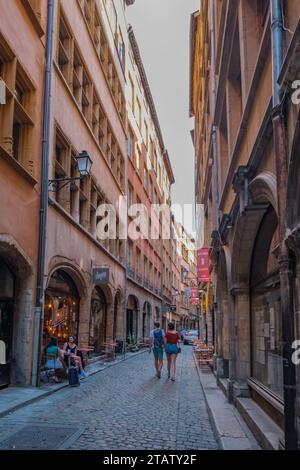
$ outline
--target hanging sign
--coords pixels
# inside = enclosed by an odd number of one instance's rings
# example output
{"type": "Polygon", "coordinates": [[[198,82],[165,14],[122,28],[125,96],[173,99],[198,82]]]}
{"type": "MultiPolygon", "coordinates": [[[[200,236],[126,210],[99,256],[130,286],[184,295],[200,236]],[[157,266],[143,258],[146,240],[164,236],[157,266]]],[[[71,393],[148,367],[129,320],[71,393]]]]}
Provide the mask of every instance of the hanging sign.
{"type": "Polygon", "coordinates": [[[93,284],[98,285],[108,284],[109,282],[109,267],[100,267],[98,268],[93,268],[92,276],[93,282],[93,284]]]}
{"type": "Polygon", "coordinates": [[[191,288],[190,291],[190,303],[193,307],[194,306],[198,305],[199,300],[198,289],[196,288],[191,288]]]}
{"type": "Polygon", "coordinates": [[[199,250],[198,251],[197,261],[198,267],[198,281],[199,283],[204,282],[208,282],[210,281],[209,262],[209,249],[207,248],[203,248],[199,250]]]}

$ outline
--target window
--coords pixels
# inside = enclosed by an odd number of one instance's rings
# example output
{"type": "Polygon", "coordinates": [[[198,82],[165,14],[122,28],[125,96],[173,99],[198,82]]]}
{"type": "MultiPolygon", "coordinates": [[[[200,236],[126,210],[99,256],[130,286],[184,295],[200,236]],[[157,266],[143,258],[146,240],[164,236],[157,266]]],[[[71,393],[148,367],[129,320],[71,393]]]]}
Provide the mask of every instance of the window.
{"type": "Polygon", "coordinates": [[[92,122],[92,126],[93,132],[102,150],[104,150],[104,141],[106,130],[107,124],[107,120],[105,116],[104,112],[100,104],[100,102],[96,94],[94,93],[93,97],[93,101],[92,122]]]}
{"type": "Polygon", "coordinates": [[[130,128],[128,131],[128,132],[127,151],[128,155],[131,160],[133,161],[134,159],[134,137],[132,132],[130,128]]]}
{"type": "Polygon", "coordinates": [[[135,96],[134,85],[133,80],[130,74],[129,75],[129,79],[130,85],[129,90],[130,88],[130,96],[131,108],[134,115],[135,112],[135,96]]]}
{"type": "Polygon", "coordinates": [[[150,195],[149,193],[150,201],[153,202],[153,184],[151,178],[149,178],[149,189],[150,195]]]}
{"type": "MultiPolygon", "coordinates": [[[[99,58],[102,69],[105,75],[121,120],[124,126],[126,119],[126,106],[124,94],[114,63],[114,57],[110,51],[105,31],[98,8],[96,0],[80,0],[81,9],[86,22],[99,58]]],[[[114,31],[115,39],[122,41],[121,42],[118,47],[118,51],[122,54],[120,58],[125,62],[125,48],[122,36],[117,37],[117,22],[114,31]]],[[[111,2],[112,14],[112,22],[116,18],[116,14],[113,2],[111,2]]],[[[71,43],[75,43],[74,37],[68,32],[71,43]]],[[[61,22],[65,23],[63,19],[61,14],[61,22]]],[[[68,60],[65,65],[68,65],[70,61],[68,60]]],[[[62,61],[66,61],[65,57],[62,61]]]]}
{"type": "Polygon", "coordinates": [[[114,35],[117,33],[117,13],[115,8],[114,3],[113,1],[110,1],[110,16],[111,28],[114,35]]]}
{"type": "Polygon", "coordinates": [[[158,166],[158,183],[161,188],[162,188],[162,182],[161,167],[159,163],[158,166]]]}
{"type": "Polygon", "coordinates": [[[124,69],[125,65],[125,46],[121,31],[119,28],[118,41],[118,52],[121,63],[124,69]]]}
{"type": "Polygon", "coordinates": [[[129,268],[132,268],[133,252],[133,244],[129,239],[128,243],[127,258],[127,263],[129,268]]]}
{"type": "Polygon", "coordinates": [[[143,175],[144,179],[143,180],[144,189],[145,189],[147,193],[148,191],[148,179],[147,175],[148,177],[146,166],[144,166],[143,175]]]}
{"type": "Polygon", "coordinates": [[[142,158],[140,150],[138,149],[136,156],[136,169],[138,173],[139,174],[140,174],[141,166],[141,160],[142,158]]]}
{"type": "Polygon", "coordinates": [[[131,207],[133,203],[133,189],[131,185],[129,183],[128,188],[128,207],[131,207]]]}
{"type": "Polygon", "coordinates": [[[137,247],[136,252],[136,272],[139,276],[141,268],[140,264],[141,258],[141,253],[139,249],[137,247]]]}
{"type": "Polygon", "coordinates": [[[33,103],[34,87],[30,79],[17,60],[16,65],[13,63],[14,57],[12,52],[8,50],[6,45],[1,48],[1,34],[0,37],[0,76],[10,85],[10,89],[15,91],[13,94],[8,94],[6,104],[0,106],[0,145],[8,155],[12,157],[22,165],[31,175],[33,171],[33,163],[31,154],[28,150],[31,146],[34,127],[34,123],[32,118],[34,102],[33,103]]]}
{"type": "Polygon", "coordinates": [[[138,117],[137,115],[138,119],[138,125],[140,130],[142,130],[142,116],[141,105],[139,100],[137,97],[137,103],[138,117]]]}
{"type": "Polygon", "coordinates": [[[148,151],[148,127],[146,122],[144,119],[145,134],[145,142],[146,148],[148,151]]]}
{"type": "Polygon", "coordinates": [[[72,39],[70,33],[62,16],[61,15],[59,26],[59,32],[58,55],[58,59],[57,57],[59,67],[64,77],[69,85],[69,76],[71,56],[72,39]]]}
{"type": "Polygon", "coordinates": [[[148,261],[146,257],[144,257],[144,280],[148,280],[148,261]]]}

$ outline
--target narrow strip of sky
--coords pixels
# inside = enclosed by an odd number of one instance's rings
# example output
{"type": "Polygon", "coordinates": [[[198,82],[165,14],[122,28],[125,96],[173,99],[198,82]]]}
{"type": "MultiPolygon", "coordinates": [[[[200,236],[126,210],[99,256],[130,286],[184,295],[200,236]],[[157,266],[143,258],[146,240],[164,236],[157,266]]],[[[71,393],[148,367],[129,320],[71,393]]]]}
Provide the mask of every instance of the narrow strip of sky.
{"type": "MultiPolygon", "coordinates": [[[[173,202],[179,204],[194,204],[194,150],[190,134],[193,124],[189,117],[189,34],[190,16],[199,6],[199,0],[135,0],[134,5],[128,8],[128,21],[133,26],[151,89],[162,131],[165,144],[170,156],[176,182],[173,188],[173,202]]],[[[191,230],[190,221],[184,221],[187,230],[191,230]]]]}

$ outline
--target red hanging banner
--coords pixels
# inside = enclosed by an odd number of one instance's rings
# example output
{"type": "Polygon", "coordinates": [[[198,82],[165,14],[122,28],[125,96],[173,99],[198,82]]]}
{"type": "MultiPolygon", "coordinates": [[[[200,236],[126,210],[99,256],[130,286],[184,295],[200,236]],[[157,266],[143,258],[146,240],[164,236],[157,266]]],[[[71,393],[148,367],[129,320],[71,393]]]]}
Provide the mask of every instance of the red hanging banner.
{"type": "Polygon", "coordinates": [[[197,261],[198,267],[198,281],[199,283],[204,282],[208,282],[210,281],[209,260],[209,249],[207,248],[203,248],[199,250],[198,251],[197,261]]]}
{"type": "Polygon", "coordinates": [[[193,307],[194,306],[198,305],[199,299],[198,293],[198,289],[193,287],[193,288],[190,289],[190,303],[193,307]]]}

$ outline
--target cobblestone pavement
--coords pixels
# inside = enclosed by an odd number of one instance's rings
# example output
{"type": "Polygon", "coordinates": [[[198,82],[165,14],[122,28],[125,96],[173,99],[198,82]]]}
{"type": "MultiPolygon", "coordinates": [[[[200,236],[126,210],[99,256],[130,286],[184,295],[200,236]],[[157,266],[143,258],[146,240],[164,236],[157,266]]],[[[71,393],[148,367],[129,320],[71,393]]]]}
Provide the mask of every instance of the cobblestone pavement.
{"type": "MultiPolygon", "coordinates": [[[[56,433],[55,427],[62,433],[67,429],[71,436],[64,442],[64,448],[70,449],[101,450],[150,449],[181,450],[216,449],[217,445],[209,419],[203,394],[193,359],[191,346],[185,346],[177,361],[177,378],[175,383],[168,380],[165,366],[160,380],[154,376],[153,358],[147,352],[130,359],[95,375],[82,382],[80,387],[64,389],[0,419],[0,448],[9,448],[15,438],[6,441],[15,433],[28,426],[44,426],[46,434],[49,429],[47,448],[54,449],[60,446],[53,437],[56,433]]],[[[39,448],[40,429],[27,433],[33,436],[32,448],[39,448]]]]}

